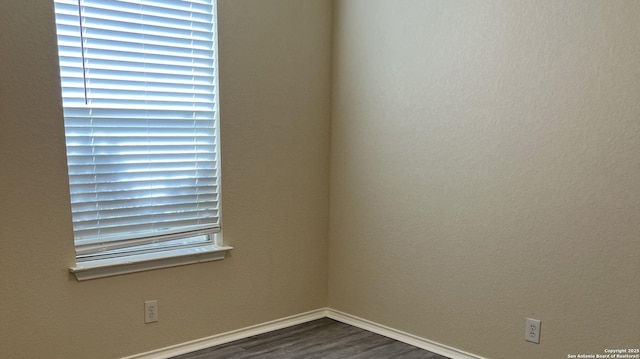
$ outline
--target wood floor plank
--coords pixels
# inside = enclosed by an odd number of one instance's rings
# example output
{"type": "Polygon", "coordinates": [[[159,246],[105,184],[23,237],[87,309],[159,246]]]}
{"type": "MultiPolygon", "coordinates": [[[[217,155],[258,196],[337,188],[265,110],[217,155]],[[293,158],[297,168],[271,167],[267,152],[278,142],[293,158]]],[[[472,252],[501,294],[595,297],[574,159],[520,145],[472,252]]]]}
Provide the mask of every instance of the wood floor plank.
{"type": "Polygon", "coordinates": [[[317,320],[236,341],[178,356],[171,359],[387,359],[391,358],[414,359],[449,359],[443,356],[349,325],[327,318],[317,320]]]}

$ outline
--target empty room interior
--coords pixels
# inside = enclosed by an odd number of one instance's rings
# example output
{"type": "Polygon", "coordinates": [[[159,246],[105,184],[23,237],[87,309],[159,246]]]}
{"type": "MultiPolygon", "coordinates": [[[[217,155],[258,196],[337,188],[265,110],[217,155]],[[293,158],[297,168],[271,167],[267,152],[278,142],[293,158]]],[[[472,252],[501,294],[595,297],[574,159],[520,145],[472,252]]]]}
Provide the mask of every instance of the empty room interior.
{"type": "Polygon", "coordinates": [[[80,281],[69,270],[76,265],[53,0],[0,0],[0,358],[150,358],[167,348],[290,318],[336,316],[401,333],[456,359],[557,359],[579,354],[605,354],[616,348],[632,355],[640,345],[640,0],[601,0],[217,0],[219,71],[222,241],[233,248],[224,259],[80,281]],[[151,299],[159,302],[159,322],[144,324],[143,304],[151,299]],[[540,343],[525,341],[527,317],[541,321],[540,343]]]}

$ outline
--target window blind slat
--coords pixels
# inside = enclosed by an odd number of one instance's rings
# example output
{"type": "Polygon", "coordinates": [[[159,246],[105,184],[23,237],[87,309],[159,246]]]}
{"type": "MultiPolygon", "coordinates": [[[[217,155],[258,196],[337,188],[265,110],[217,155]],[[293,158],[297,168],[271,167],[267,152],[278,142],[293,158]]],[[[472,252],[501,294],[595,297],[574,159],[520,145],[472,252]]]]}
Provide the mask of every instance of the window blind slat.
{"type": "Polygon", "coordinates": [[[151,251],[157,247],[172,246],[192,246],[200,244],[209,244],[208,234],[216,233],[215,229],[210,228],[204,225],[198,226],[191,226],[187,232],[177,234],[169,233],[161,233],[157,234],[153,237],[119,238],[116,236],[112,236],[107,249],[103,242],[87,239],[79,240],[80,245],[76,249],[78,258],[89,257],[94,253],[100,252],[108,249],[112,252],[119,252],[114,250],[123,248],[125,251],[132,246],[140,247],[152,245],[151,251]],[[189,238],[187,241],[183,238],[189,238]]]}
{"type": "MultiPolygon", "coordinates": [[[[167,198],[160,197],[150,198],[143,198],[122,200],[104,201],[103,209],[108,210],[123,208],[133,208],[146,207],[150,205],[159,205],[185,203],[191,203],[199,199],[204,199],[212,203],[217,203],[217,193],[200,193],[202,194],[197,194],[178,196],[174,196],[167,198]]],[[[86,203],[80,203],[75,205],[78,213],[93,212],[93,207],[86,203]]]]}
{"type": "Polygon", "coordinates": [[[80,8],[77,0],[55,0],[55,5],[67,147],[68,168],[77,258],[86,258],[115,250],[119,253],[139,250],[139,246],[165,241],[191,246],[219,229],[219,191],[217,123],[217,90],[215,5],[212,0],[175,1],[145,0],[118,1],[106,0],[80,0],[80,8]]]}
{"type": "MultiPolygon", "coordinates": [[[[92,204],[92,201],[97,200],[101,202],[101,205],[109,206],[109,203],[116,201],[138,200],[151,199],[170,199],[186,196],[211,195],[216,194],[217,188],[212,186],[210,189],[178,188],[174,189],[171,194],[163,196],[163,193],[157,193],[153,195],[146,189],[142,189],[138,190],[134,189],[125,191],[106,193],[71,193],[71,200],[72,206],[88,204],[92,204]]],[[[156,203],[152,201],[149,203],[156,203]]]]}

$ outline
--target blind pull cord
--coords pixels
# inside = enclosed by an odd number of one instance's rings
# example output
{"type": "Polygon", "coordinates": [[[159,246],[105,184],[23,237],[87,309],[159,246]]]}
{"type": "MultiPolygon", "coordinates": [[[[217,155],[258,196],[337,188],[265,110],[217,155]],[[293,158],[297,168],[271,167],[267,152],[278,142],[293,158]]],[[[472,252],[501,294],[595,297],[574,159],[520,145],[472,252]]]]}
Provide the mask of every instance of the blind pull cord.
{"type": "Polygon", "coordinates": [[[87,85],[86,69],[85,62],[85,50],[84,46],[83,25],[82,6],[81,1],[83,0],[78,0],[78,13],[80,34],[81,48],[82,71],[83,75],[84,97],[85,104],[88,104],[87,85]]]}

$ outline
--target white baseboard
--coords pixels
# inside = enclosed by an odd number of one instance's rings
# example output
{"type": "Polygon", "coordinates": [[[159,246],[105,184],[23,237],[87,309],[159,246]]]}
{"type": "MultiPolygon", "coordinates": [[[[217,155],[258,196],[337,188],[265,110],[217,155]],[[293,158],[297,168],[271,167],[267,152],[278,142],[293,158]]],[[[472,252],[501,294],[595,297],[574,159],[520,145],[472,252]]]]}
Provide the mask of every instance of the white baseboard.
{"type": "Polygon", "coordinates": [[[361,318],[329,308],[326,308],[326,317],[378,334],[408,344],[454,359],[487,359],[437,342],[423,338],[398,330],[361,318]]]}
{"type": "Polygon", "coordinates": [[[269,332],[314,320],[326,317],[326,308],[323,308],[311,311],[244,328],[187,342],[127,357],[121,359],[165,359],[222,344],[269,332]]]}
{"type": "Polygon", "coordinates": [[[240,329],[167,347],[127,357],[121,359],[165,359],[242,339],[326,317],[378,334],[454,359],[487,359],[482,357],[469,353],[401,331],[361,318],[329,308],[322,308],[315,310],[240,329]]]}

